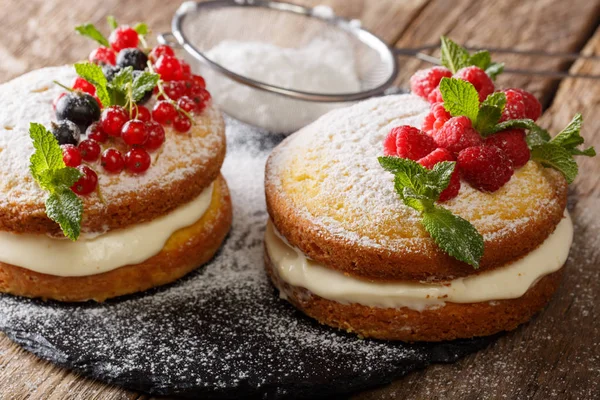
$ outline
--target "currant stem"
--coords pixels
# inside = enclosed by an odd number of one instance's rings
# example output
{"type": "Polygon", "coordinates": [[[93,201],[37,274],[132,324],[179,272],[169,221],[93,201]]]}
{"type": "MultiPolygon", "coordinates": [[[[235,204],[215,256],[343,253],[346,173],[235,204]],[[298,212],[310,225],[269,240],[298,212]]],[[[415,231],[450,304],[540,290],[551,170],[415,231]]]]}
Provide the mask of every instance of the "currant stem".
{"type": "MultiPolygon", "coordinates": [[[[157,97],[163,96],[170,104],[174,106],[176,110],[186,116],[194,126],[196,124],[194,120],[191,115],[186,111],[181,108],[176,102],[167,95],[162,84],[162,78],[157,83],[157,87],[159,91],[157,97]]],[[[151,64],[148,60],[148,67],[151,73],[156,73],[151,64]]]]}
{"type": "Polygon", "coordinates": [[[75,90],[71,88],[70,88],[63,84],[55,80],[53,80],[53,83],[61,87],[69,92],[74,92],[75,90]]]}

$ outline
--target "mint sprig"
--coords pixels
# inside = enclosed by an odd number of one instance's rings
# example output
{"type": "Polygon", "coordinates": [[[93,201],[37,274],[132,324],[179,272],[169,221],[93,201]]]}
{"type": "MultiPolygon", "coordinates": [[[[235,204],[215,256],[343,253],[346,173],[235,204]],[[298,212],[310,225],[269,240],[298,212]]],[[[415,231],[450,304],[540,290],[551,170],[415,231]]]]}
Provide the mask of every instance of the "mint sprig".
{"type": "Polygon", "coordinates": [[[99,99],[103,107],[107,107],[111,105],[111,96],[107,87],[107,80],[100,66],[89,62],[82,63],[77,63],[73,65],[78,75],[92,84],[96,89],[96,95],[99,99]]]}
{"type": "Polygon", "coordinates": [[[80,234],[83,205],[82,201],[70,188],[82,175],[79,170],[66,166],[63,161],[61,149],[54,135],[41,124],[31,123],[29,133],[35,150],[30,159],[30,172],[40,187],[50,194],[45,201],[46,213],[48,217],[59,224],[65,236],[74,241],[78,238],[80,234]]]}
{"type": "Polygon", "coordinates": [[[484,70],[489,77],[494,81],[498,75],[503,72],[504,67],[504,63],[493,63],[489,52],[484,50],[478,51],[471,55],[468,50],[443,35],[441,38],[441,64],[449,69],[452,73],[456,73],[460,69],[470,66],[476,66],[484,70]]]}
{"type": "Polygon", "coordinates": [[[110,47],[108,40],[104,36],[94,25],[90,23],[86,23],[75,27],[76,32],[84,37],[88,37],[94,40],[103,46],[110,47]]]}
{"type": "Polygon", "coordinates": [[[379,157],[378,161],[384,169],[394,174],[394,187],[404,204],[420,212],[422,218],[421,223],[439,247],[448,254],[458,260],[478,268],[484,249],[484,243],[483,238],[469,222],[440,206],[435,204],[443,190],[448,186],[455,167],[455,162],[439,162],[431,171],[412,160],[395,157],[379,157]]]}

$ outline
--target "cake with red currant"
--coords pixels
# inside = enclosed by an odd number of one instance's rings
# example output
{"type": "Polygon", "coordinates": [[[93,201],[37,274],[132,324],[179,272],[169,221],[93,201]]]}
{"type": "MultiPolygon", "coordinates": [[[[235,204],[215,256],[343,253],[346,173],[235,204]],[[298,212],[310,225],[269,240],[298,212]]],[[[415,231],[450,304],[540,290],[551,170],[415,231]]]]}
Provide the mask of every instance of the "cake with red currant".
{"type": "Polygon", "coordinates": [[[119,26],[109,17],[112,33],[107,39],[91,24],[76,27],[79,33],[96,39],[102,45],[90,54],[89,61],[33,71],[2,85],[0,92],[0,240],[3,250],[0,255],[0,291],[17,295],[64,301],[97,301],[141,291],[174,281],[205,263],[216,253],[230,228],[232,215],[229,191],[220,171],[225,154],[224,122],[220,113],[213,105],[202,77],[192,74],[190,67],[167,46],[148,47],[145,40],[147,25],[119,26]]]}
{"type": "Polygon", "coordinates": [[[533,95],[521,89],[497,89],[492,79],[503,69],[500,64],[491,63],[488,52],[472,54],[443,37],[441,66],[417,72],[411,80],[412,94],[381,97],[332,112],[287,138],[274,150],[266,166],[266,197],[269,216],[265,239],[265,264],[267,272],[282,297],[321,323],[366,337],[406,341],[439,341],[482,336],[514,329],[543,308],[557,289],[572,240],[573,227],[566,208],[568,185],[578,172],[574,156],[594,156],[593,148],[581,149],[581,115],[577,115],[565,129],[554,136],[536,124],[542,108],[533,95]]]}

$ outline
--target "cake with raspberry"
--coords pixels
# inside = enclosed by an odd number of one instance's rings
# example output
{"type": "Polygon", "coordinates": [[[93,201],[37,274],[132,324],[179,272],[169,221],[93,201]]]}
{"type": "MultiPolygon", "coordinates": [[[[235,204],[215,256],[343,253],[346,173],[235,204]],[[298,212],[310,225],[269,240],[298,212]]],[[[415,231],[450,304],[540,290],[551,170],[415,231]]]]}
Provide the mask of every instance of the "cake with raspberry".
{"type": "Polygon", "coordinates": [[[148,48],[143,36],[147,30],[145,24],[115,27],[108,40],[90,24],[76,28],[81,34],[94,37],[103,45],[90,54],[91,61],[33,71],[2,85],[0,92],[0,242],[4,243],[0,258],[0,291],[21,296],[68,301],[104,300],[173,282],[211,259],[220,246],[230,228],[232,216],[231,203],[226,183],[220,173],[226,150],[223,118],[211,102],[202,77],[192,74],[189,67],[167,46],[148,48]]]}
{"type": "Polygon", "coordinates": [[[267,162],[265,190],[269,217],[265,238],[265,269],[281,296],[318,322],[366,337],[402,341],[439,341],[488,335],[516,328],[544,307],[558,287],[572,241],[573,226],[566,208],[568,186],[578,171],[573,155],[594,156],[593,148],[579,149],[581,118],[578,114],[562,132],[553,137],[534,122],[541,115],[541,106],[533,95],[520,89],[496,90],[492,78],[502,69],[499,64],[474,65],[478,59],[444,37],[442,66],[419,72],[411,79],[412,94],[381,97],[330,113],[284,140],[274,151],[267,162]],[[447,52],[447,46],[454,46],[461,51],[447,52]],[[449,54],[462,56],[448,61],[449,54]]]}

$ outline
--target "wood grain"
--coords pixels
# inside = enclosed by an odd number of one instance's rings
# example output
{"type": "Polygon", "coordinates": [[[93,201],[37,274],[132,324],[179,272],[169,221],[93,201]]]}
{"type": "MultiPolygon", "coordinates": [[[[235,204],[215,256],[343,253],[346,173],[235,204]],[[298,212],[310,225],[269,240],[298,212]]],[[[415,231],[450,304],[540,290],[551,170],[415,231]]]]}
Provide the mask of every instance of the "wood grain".
{"type": "MultiPolygon", "coordinates": [[[[577,233],[565,280],[557,295],[545,312],[520,329],[504,337],[489,348],[451,365],[435,365],[406,377],[388,386],[357,395],[356,399],[434,399],[527,398],[594,399],[600,392],[600,332],[596,320],[600,315],[600,306],[594,297],[600,290],[600,164],[598,158],[580,161],[583,173],[572,187],[570,206],[576,225],[577,233]]],[[[361,19],[366,27],[396,46],[415,46],[435,42],[442,33],[470,45],[514,46],[520,49],[543,49],[555,51],[577,51],[584,45],[598,24],[600,1],[572,0],[568,2],[503,0],[488,1],[456,0],[369,1],[365,0],[300,0],[301,5],[328,4],[344,17],[361,19]]],[[[10,2],[3,4],[0,51],[0,81],[4,81],[32,69],[76,61],[93,48],[91,43],[72,34],[71,28],[82,21],[101,23],[109,12],[125,22],[145,21],[157,32],[168,30],[170,17],[180,3],[171,1],[147,0],[142,4],[129,0],[82,1],[33,0],[26,2],[10,2]]],[[[83,378],[38,359],[0,336],[0,399],[145,399],[149,397],[83,378]]],[[[540,94],[549,107],[542,120],[554,133],[561,129],[576,111],[583,112],[586,121],[583,135],[600,149],[600,118],[596,111],[600,102],[600,81],[564,80],[556,92],[557,80],[507,76],[498,81],[500,85],[523,86],[540,94]]],[[[504,55],[500,58],[511,66],[558,70],[568,68],[569,62],[550,59],[535,59],[504,55]]],[[[425,65],[414,60],[404,59],[399,82],[405,84],[414,70],[425,65]]],[[[571,71],[600,74],[600,63],[576,62],[571,71]]],[[[585,48],[586,54],[600,54],[600,33],[596,32],[585,48]]]]}

